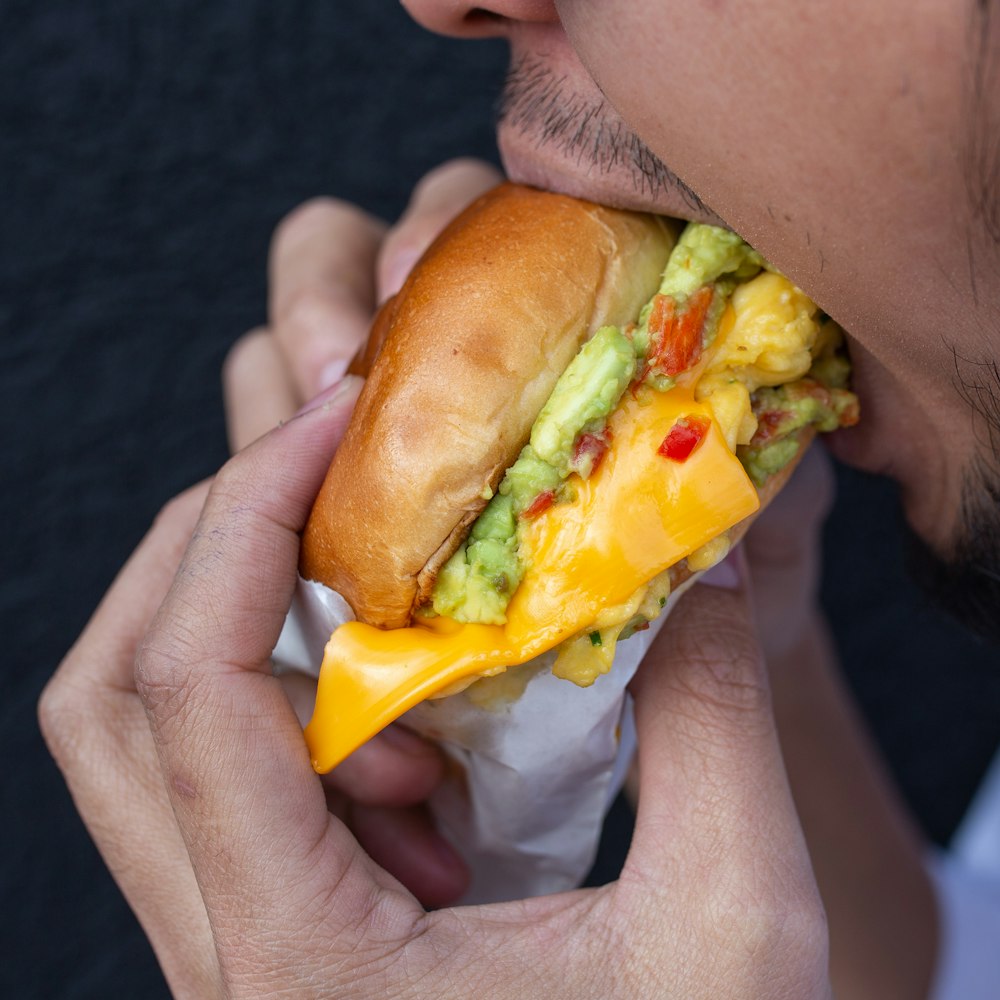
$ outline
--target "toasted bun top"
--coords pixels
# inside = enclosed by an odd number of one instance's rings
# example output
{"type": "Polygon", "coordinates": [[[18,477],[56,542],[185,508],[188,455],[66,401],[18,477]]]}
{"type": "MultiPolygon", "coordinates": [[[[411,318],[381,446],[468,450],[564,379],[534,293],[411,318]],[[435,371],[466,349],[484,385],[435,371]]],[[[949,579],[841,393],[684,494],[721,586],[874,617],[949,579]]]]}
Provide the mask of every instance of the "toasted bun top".
{"type": "Polygon", "coordinates": [[[656,289],[675,237],[662,220],[506,183],[478,199],[448,226],[418,263],[396,297],[386,303],[375,324],[376,337],[385,335],[344,439],[331,466],[304,533],[301,572],[343,594],[360,620],[385,628],[405,627],[415,607],[426,599],[438,569],[453,552],[529,436],[531,426],[558,378],[583,343],[602,325],[631,323],[656,289]]]}

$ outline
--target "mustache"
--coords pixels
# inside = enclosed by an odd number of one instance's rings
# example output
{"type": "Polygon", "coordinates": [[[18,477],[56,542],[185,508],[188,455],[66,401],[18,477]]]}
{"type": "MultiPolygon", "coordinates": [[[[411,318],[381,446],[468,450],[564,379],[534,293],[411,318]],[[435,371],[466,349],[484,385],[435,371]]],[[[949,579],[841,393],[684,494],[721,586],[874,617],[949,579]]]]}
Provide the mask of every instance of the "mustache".
{"type": "Polygon", "coordinates": [[[980,457],[966,478],[962,504],[962,530],[950,553],[946,555],[937,552],[907,526],[904,544],[908,572],[930,599],[951,617],[986,641],[1000,645],[1000,471],[980,457]]]}
{"type": "Polygon", "coordinates": [[[638,194],[654,198],[668,192],[679,195],[692,212],[715,214],[690,187],[665,165],[640,137],[630,130],[614,109],[605,100],[595,101],[576,92],[564,77],[557,76],[547,65],[530,57],[515,60],[509,69],[498,107],[498,121],[535,140],[539,146],[552,145],[583,168],[608,173],[624,169],[638,194]]]}

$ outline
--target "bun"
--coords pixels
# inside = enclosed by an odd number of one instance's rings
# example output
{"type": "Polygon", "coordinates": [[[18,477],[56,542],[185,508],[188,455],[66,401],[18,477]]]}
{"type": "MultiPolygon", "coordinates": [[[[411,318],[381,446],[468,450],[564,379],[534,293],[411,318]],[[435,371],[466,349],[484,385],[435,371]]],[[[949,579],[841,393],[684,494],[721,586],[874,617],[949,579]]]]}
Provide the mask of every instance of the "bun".
{"type": "Polygon", "coordinates": [[[445,229],[374,323],[375,360],[344,439],[334,459],[303,535],[301,573],[342,593],[360,620],[384,628],[403,628],[429,592],[438,569],[454,551],[526,441],[532,425],[557,380],[582,343],[602,325],[631,323],[656,289],[675,237],[663,220],[506,183],[478,199],[445,229]]]}

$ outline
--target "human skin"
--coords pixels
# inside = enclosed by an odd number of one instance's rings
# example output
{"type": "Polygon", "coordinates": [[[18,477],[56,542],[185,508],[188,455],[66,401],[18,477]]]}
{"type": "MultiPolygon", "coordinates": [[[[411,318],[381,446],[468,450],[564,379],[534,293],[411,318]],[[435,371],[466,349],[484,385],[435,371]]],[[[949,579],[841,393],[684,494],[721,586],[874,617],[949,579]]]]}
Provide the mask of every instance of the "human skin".
{"type": "Polygon", "coordinates": [[[854,465],[898,479],[909,524],[940,551],[947,552],[960,528],[962,492],[977,459],[997,468],[988,430],[997,422],[995,369],[1000,313],[1000,254],[997,241],[997,154],[987,138],[1000,132],[1000,16],[992,3],[961,5],[935,0],[809,5],[762,2],[665,3],[661,0],[509,0],[472,4],[442,0],[403,0],[412,15],[434,31],[463,36],[501,35],[509,39],[516,86],[497,136],[509,176],[600,201],[691,218],[722,219],[809,293],[849,334],[864,422],[839,438],[838,453],[854,465]],[[684,185],[652,179],[624,154],[611,166],[591,155],[599,124],[606,135],[634,133],[684,185]],[[962,380],[984,385],[986,405],[977,414],[961,390],[962,380]],[[546,100],[558,88],[564,123],[555,129],[546,100]]]}
{"type": "Polygon", "coordinates": [[[350,391],[341,391],[247,447],[208,485],[197,488],[167,508],[123,572],[42,698],[41,725],[83,817],[151,940],[174,994],[183,997],[315,996],[427,998],[655,998],[677,996],[718,1000],[829,1000],[825,920],[781,761],[763,662],[755,640],[746,568],[736,560],[724,587],[702,586],[687,596],[675,625],[658,639],[636,689],[642,785],[632,849],[618,883],[514,903],[430,911],[364,851],[329,802],[312,768],[293,707],[271,668],[270,655],[295,586],[299,536],[353,402],[350,391]]]}
{"type": "MultiPolygon", "coordinates": [[[[198,720],[198,690],[213,692],[178,667],[178,658],[148,659],[140,669],[140,699],[101,657],[125,618],[143,636],[160,595],[146,593],[141,613],[120,587],[51,686],[42,714],[48,736],[98,842],[148,931],[171,980],[183,994],[202,995],[192,982],[233,994],[262,984],[318,992],[349,981],[359,996],[390,988],[434,995],[825,996],[825,936],[820,929],[811,871],[802,867],[799,821],[816,831],[816,799],[795,787],[798,815],[789,815],[783,765],[773,754],[774,723],[765,699],[746,715],[708,785],[720,780],[734,795],[710,831],[685,820],[704,806],[705,783],[690,784],[691,802],[671,799],[662,777],[706,761],[665,735],[677,723],[700,718],[712,730],[719,720],[704,715],[719,691],[702,687],[736,663],[740,675],[723,675],[750,691],[761,691],[760,655],[742,655],[753,628],[744,609],[726,607],[725,646],[694,663],[673,649],[671,680],[644,670],[667,687],[640,690],[645,748],[638,839],[619,887],[519,909],[417,919],[412,899],[365,864],[336,824],[328,820],[330,870],[361,872],[344,893],[317,878],[314,869],[289,873],[258,838],[242,865],[212,871],[222,853],[203,828],[210,825],[227,846],[246,849],[245,840],[228,841],[245,803],[222,795],[202,816],[185,804],[202,782],[215,795],[212,774],[195,769],[194,780],[156,786],[156,767],[196,764],[161,725],[165,689],[198,720]],[[137,772],[149,778],[147,816],[161,843],[170,841],[170,804],[180,823],[164,862],[183,892],[137,883],[136,843],[110,831],[107,777],[104,786],[72,752],[63,723],[93,708],[88,739],[96,739],[93,718],[110,723],[104,686],[120,689],[136,741],[127,749],[137,772]],[[766,735],[752,750],[792,878],[759,896],[774,830],[737,788],[747,753],[744,728],[766,735]],[[324,939],[352,943],[351,902],[357,885],[398,936],[364,939],[385,947],[363,955],[311,948],[319,926],[324,939]],[[691,917],[707,898],[717,902],[731,891],[741,919],[727,935],[691,917]],[[760,947],[759,926],[747,895],[767,901],[764,917],[788,920],[790,947],[760,947]],[[732,839],[715,842],[739,848],[722,873],[722,898],[710,894],[721,885],[705,871],[705,835],[732,839]],[[718,957],[749,930],[757,946],[740,975],[718,957]],[[505,964],[516,938],[519,959],[540,962],[540,979],[512,979],[516,966],[505,964]],[[582,969],[553,954],[551,933],[565,953],[592,952],[582,969]],[[601,979],[607,966],[624,963],[634,976],[624,984],[601,979]],[[304,887],[324,898],[320,914],[286,886],[304,887]],[[199,933],[172,940],[169,913],[199,933]],[[232,887],[247,875],[261,895],[249,901],[232,887]],[[156,739],[142,737],[143,702],[156,739]],[[315,918],[304,930],[303,907],[315,918]]],[[[489,10],[453,2],[412,2],[407,6],[432,27],[457,33],[506,33],[520,66],[545,65],[586,103],[604,101],[595,79],[618,111],[604,110],[608,129],[620,113],[698,196],[668,184],[662,191],[631,169],[591,170],[573,149],[539,141],[539,122],[510,117],[500,130],[508,171],[515,176],[600,200],[684,216],[719,217],[751,240],[850,330],[866,426],[839,447],[863,467],[892,473],[902,482],[909,521],[943,552],[960,529],[960,493],[983,436],[951,378],[955,352],[975,363],[989,352],[996,325],[993,251],[981,219],[972,216],[954,101],[963,94],[959,61],[968,24],[935,5],[908,5],[908,36],[897,52],[872,20],[877,12],[839,8],[823,25],[822,11],[780,17],[769,5],[737,18],[725,5],[491,3],[489,10]],[[753,82],[754,101],[733,98],[733,78],[753,82]],[[870,61],[843,73],[845,52],[870,61]],[[904,88],[899,74],[909,64],[922,70],[904,88]],[[672,102],[677,81],[698,81],[672,102]]],[[[378,226],[333,203],[310,205],[278,235],[286,250],[321,243],[339,260],[315,268],[313,288],[274,289],[272,331],[252,335],[233,356],[228,376],[232,433],[235,444],[251,439],[332,378],[358,342],[375,299],[390,291],[422,237],[458,206],[454,191],[422,207],[384,241],[378,226]],[[243,401],[254,378],[275,389],[266,424],[249,414],[243,401]]],[[[849,853],[917,903],[870,921],[875,936],[895,919],[898,943],[927,942],[927,895],[913,864],[913,838],[887,802],[876,768],[851,734],[852,718],[825,709],[839,697],[811,599],[801,606],[796,628],[788,628],[787,605],[762,564],[757,616],[773,676],[778,719],[823,720],[823,735],[849,751],[840,757],[816,750],[816,730],[780,732],[788,759],[810,760],[788,752],[790,738],[813,754],[806,778],[827,769],[839,795],[845,773],[861,788],[835,802],[860,803],[873,844],[849,853]],[[767,629],[767,607],[785,607],[785,628],[779,649],[767,629]],[[805,664],[815,683],[780,686],[797,664],[805,664]]],[[[837,852],[824,850],[823,829],[837,829],[837,815],[819,815],[819,840],[809,840],[833,924],[865,926],[866,905],[878,906],[885,893],[837,896],[837,852]]],[[[928,971],[918,967],[908,981],[885,986],[884,968],[866,976],[847,962],[842,996],[918,996],[928,971]]],[[[205,536],[224,538],[233,513],[216,499],[195,538],[196,567],[240,558],[239,545],[205,552],[205,536]]],[[[183,573],[153,623],[153,637],[177,638],[169,626],[185,625],[188,637],[205,633],[181,612],[196,605],[183,573]]],[[[176,555],[192,524],[174,509],[151,541],[176,555]]],[[[687,629],[678,625],[673,639],[714,633],[706,599],[691,598],[687,629]]],[[[261,487],[240,459],[223,481],[226,490],[261,487]]],[[[277,479],[277,461],[265,442],[250,452],[256,471],[277,479]]],[[[788,556],[800,583],[814,538],[788,556]]],[[[287,787],[306,789],[289,757],[283,777],[287,787]]],[[[260,676],[261,646],[237,666],[260,676]]],[[[210,726],[195,724],[192,746],[211,741],[210,726]]],[[[278,729],[292,739],[278,702],[270,705],[278,729]]],[[[278,802],[307,813],[305,798],[278,802]]]]}
{"type": "MultiPolygon", "coordinates": [[[[51,683],[40,707],[43,729],[90,831],[146,931],[175,994],[199,997],[284,988],[302,996],[348,989],[350,996],[591,996],[826,997],[826,926],[790,803],[748,604],[689,597],[642,671],[640,733],[643,783],[637,839],[619,883],[600,891],[507,907],[442,912],[427,919],[387,871],[424,902],[447,902],[461,891],[465,877],[416,804],[440,775],[440,761],[423,748],[376,740],[323,780],[311,774],[300,736],[277,695],[227,713],[242,671],[263,674],[294,567],[265,535],[278,511],[285,531],[294,530],[312,486],[301,484],[301,444],[289,446],[288,432],[306,430],[313,476],[320,475],[357,390],[348,380],[320,394],[311,413],[273,433],[274,424],[291,416],[315,371],[291,362],[303,352],[332,364],[365,330],[358,318],[393,289],[411,258],[455,210],[497,177],[481,165],[462,161],[438,170],[421,184],[403,221],[389,232],[343,203],[319,201],[300,208],[279,230],[272,256],[273,329],[253,331],[235,349],[225,372],[233,447],[240,448],[185,551],[206,487],[170,504],[51,683]],[[258,825],[308,815],[315,782],[322,788],[334,856],[289,870],[278,863],[320,819],[262,837],[258,825]],[[359,883],[339,892],[341,865],[360,868],[380,918],[378,929],[353,924],[359,883]],[[232,774],[269,774],[269,810],[245,823],[246,802],[232,774]],[[178,712],[185,723],[163,746],[158,718],[178,712]],[[252,597],[251,623],[269,616],[248,656],[246,602],[252,597]],[[218,858],[232,856],[235,835],[242,860],[218,870],[218,858]],[[237,746],[235,770],[218,756],[230,744],[237,746]],[[274,775],[271,757],[283,747],[285,765],[274,775]],[[205,884],[202,865],[214,870],[214,886],[205,884]],[[209,638],[212,655],[191,645],[209,638]]],[[[798,662],[814,630],[818,528],[830,489],[821,465],[796,478],[758,528],[753,604],[772,674],[818,677],[818,683],[775,686],[777,707],[795,698],[790,713],[806,736],[794,742],[792,778],[827,776],[820,802],[822,832],[837,850],[809,849],[823,879],[865,890],[834,901],[834,978],[841,997],[921,997],[934,951],[917,916],[928,909],[915,843],[844,711],[822,653],[798,662]],[[865,831],[848,853],[838,841],[853,828],[865,831]],[[838,944],[838,925],[852,936],[838,944]]]]}

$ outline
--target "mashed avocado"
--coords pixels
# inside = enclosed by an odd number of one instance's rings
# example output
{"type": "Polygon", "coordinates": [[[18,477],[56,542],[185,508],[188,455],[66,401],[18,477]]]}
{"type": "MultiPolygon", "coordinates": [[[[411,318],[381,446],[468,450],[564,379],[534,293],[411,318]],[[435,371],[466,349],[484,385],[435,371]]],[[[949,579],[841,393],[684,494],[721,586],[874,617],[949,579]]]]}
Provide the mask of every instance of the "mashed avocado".
{"type": "Polygon", "coordinates": [[[551,395],[535,421],[530,436],[530,443],[536,455],[558,470],[564,476],[569,474],[575,443],[581,433],[600,431],[632,379],[636,368],[636,356],[632,342],[615,327],[607,326],[598,330],[592,339],[585,344],[557,382],[551,395]]]}
{"type": "Polygon", "coordinates": [[[467,539],[439,571],[433,593],[433,607],[435,612],[462,622],[476,622],[500,625],[506,621],[505,612],[511,595],[521,581],[523,568],[517,554],[516,518],[511,496],[496,495],[474,524],[467,539]]]}
{"type": "Polygon", "coordinates": [[[532,429],[530,441],[507,471],[498,490],[472,528],[469,538],[452,556],[439,573],[432,595],[433,611],[464,623],[504,624],[507,605],[524,572],[517,554],[517,520],[542,496],[553,500],[574,467],[574,447],[581,434],[600,432],[632,378],[637,364],[632,344],[616,327],[602,327],[583,347],[557,382],[532,429]]]}
{"type": "Polygon", "coordinates": [[[681,302],[703,286],[717,281],[727,275],[739,281],[752,277],[766,265],[762,257],[733,232],[710,225],[693,223],[686,227],[670,256],[661,283],[660,294],[669,295],[681,302]]]}
{"type": "Polygon", "coordinates": [[[812,367],[808,377],[784,385],[759,389],[753,396],[753,407],[758,419],[758,430],[748,445],[739,447],[736,453],[753,482],[759,489],[770,476],[779,472],[797,456],[799,448],[796,432],[811,424],[820,432],[830,432],[842,426],[849,426],[857,422],[857,397],[845,388],[825,384],[819,376],[831,374],[839,378],[843,369],[831,359],[812,367]]]}

